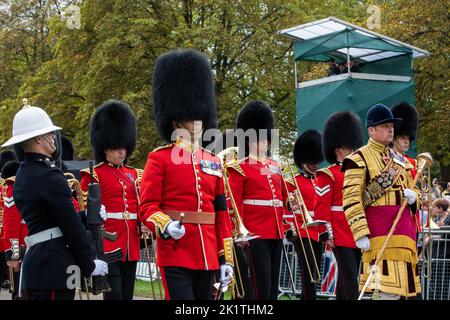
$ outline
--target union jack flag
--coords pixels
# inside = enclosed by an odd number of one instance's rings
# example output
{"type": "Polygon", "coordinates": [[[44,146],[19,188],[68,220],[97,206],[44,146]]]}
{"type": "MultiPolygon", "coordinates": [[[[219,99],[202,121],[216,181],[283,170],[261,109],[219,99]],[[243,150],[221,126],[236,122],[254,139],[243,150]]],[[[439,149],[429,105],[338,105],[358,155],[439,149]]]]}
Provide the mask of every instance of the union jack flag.
{"type": "Polygon", "coordinates": [[[330,294],[335,295],[336,293],[337,280],[338,272],[338,268],[336,260],[331,247],[328,245],[326,245],[324,254],[325,254],[324,260],[323,273],[321,285],[321,293],[330,294]]]}

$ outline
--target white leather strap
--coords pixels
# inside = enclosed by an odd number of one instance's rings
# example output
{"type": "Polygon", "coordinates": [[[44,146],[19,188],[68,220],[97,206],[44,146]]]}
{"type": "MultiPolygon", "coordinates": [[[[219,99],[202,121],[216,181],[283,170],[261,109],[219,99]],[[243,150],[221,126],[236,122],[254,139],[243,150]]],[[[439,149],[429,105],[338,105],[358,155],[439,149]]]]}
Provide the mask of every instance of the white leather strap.
{"type": "Polygon", "coordinates": [[[108,219],[127,220],[137,220],[137,215],[136,213],[122,212],[107,212],[107,217],[108,219]]]}
{"type": "Polygon", "coordinates": [[[282,201],[277,199],[272,200],[268,200],[250,199],[244,199],[243,202],[243,204],[253,205],[260,206],[280,207],[283,207],[283,203],[282,201]]]}
{"type": "Polygon", "coordinates": [[[28,249],[33,246],[39,243],[41,243],[49,240],[58,238],[63,236],[63,234],[59,227],[54,227],[56,228],[47,229],[29,236],[25,237],[25,241],[27,245],[28,249]]]}

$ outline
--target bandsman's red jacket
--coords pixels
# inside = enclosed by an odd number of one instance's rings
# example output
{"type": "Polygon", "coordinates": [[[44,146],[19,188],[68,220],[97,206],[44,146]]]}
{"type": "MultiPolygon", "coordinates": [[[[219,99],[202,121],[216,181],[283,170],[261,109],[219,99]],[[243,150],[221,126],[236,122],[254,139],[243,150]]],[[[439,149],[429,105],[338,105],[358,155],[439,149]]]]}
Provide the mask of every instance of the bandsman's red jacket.
{"type": "Polygon", "coordinates": [[[181,267],[198,270],[214,270],[219,268],[219,264],[228,263],[233,265],[231,226],[224,192],[223,169],[219,158],[203,148],[195,148],[188,142],[180,139],[176,142],[156,149],[149,153],[140,187],[141,192],[140,217],[150,231],[157,234],[157,264],[162,267],[171,266],[181,267]],[[179,213],[185,213],[183,224],[185,228],[185,234],[180,240],[174,240],[165,232],[168,225],[174,220],[179,220],[179,213]]]}
{"type": "Polygon", "coordinates": [[[2,191],[3,205],[3,227],[5,256],[6,260],[15,259],[20,259],[20,248],[26,246],[25,242],[24,240],[28,233],[27,227],[22,217],[15,204],[13,197],[13,192],[15,177],[6,178],[2,191]]]}
{"type": "MultiPolygon", "coordinates": [[[[112,233],[117,231],[117,238],[114,242],[104,238],[104,250],[105,254],[109,253],[121,248],[123,253],[122,261],[136,261],[140,259],[140,249],[138,219],[138,199],[135,181],[138,177],[138,169],[126,165],[116,166],[108,162],[102,162],[94,167],[94,181],[100,184],[102,204],[104,205],[107,213],[107,218],[105,222],[105,230],[112,233]]],[[[81,170],[81,188],[83,193],[83,197],[86,202],[90,177],[88,168],[81,170]]]]}
{"type": "Polygon", "coordinates": [[[243,223],[249,232],[260,236],[259,239],[282,239],[284,236],[283,215],[287,210],[285,206],[287,194],[282,179],[280,164],[268,158],[261,161],[251,157],[247,157],[235,165],[227,167],[229,174],[229,183],[240,215],[243,223]]]}
{"type": "Polygon", "coordinates": [[[315,188],[316,194],[314,204],[314,210],[316,219],[320,220],[324,220],[330,223],[332,227],[334,239],[334,245],[343,247],[356,248],[356,245],[351,231],[345,216],[343,208],[343,192],[344,172],[341,172],[341,164],[334,164],[317,171],[315,181],[315,188]]]}
{"type": "MultiPolygon", "coordinates": [[[[314,187],[314,176],[302,171],[295,176],[296,181],[299,188],[305,205],[309,215],[315,220],[315,214],[313,206],[315,194],[314,187]]],[[[301,238],[307,238],[308,236],[315,241],[319,241],[319,234],[318,227],[312,227],[302,228],[304,222],[303,217],[298,211],[295,214],[297,225],[300,229],[300,234],[301,238]]],[[[288,184],[288,188],[290,195],[295,191],[295,186],[291,180],[288,184]]],[[[293,223],[292,218],[285,218],[288,222],[293,223]]]]}

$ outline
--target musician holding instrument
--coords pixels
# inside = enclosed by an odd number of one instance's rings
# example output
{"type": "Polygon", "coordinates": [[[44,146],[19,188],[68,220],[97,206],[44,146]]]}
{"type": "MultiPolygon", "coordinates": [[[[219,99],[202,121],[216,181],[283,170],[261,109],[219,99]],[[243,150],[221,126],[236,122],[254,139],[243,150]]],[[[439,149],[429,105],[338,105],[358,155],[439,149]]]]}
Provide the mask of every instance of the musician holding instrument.
{"type": "Polygon", "coordinates": [[[24,298],[31,300],[74,300],[75,286],[72,279],[82,276],[88,277],[92,275],[104,275],[108,272],[107,265],[104,261],[94,259],[94,253],[84,227],[73,205],[71,191],[61,170],[57,168],[51,156],[56,151],[54,131],[62,129],[54,125],[45,111],[37,107],[29,107],[19,111],[14,117],[12,129],[12,137],[2,147],[19,144],[24,152],[24,158],[16,175],[13,194],[14,201],[27,226],[29,234],[25,239],[27,250],[23,259],[18,295],[24,291],[24,298]]]}
{"type": "MultiPolygon", "coordinates": [[[[413,167],[410,171],[413,180],[415,176],[417,164],[415,159],[405,153],[410,149],[410,144],[415,140],[417,133],[419,116],[416,107],[406,102],[402,102],[395,105],[390,108],[394,117],[402,119],[401,122],[394,125],[394,138],[392,144],[392,149],[401,154],[411,163],[413,167]]],[[[419,212],[415,213],[416,223],[416,227],[418,236],[422,229],[419,212]]],[[[429,211],[429,208],[425,209],[429,211]]]]}
{"type": "MultiPolygon", "coordinates": [[[[94,156],[97,164],[93,169],[92,182],[100,184],[101,202],[106,212],[104,223],[106,231],[117,235],[116,240],[103,238],[104,254],[108,257],[116,257],[107,260],[109,270],[107,278],[112,292],[103,292],[104,300],[133,300],[137,263],[140,258],[140,248],[138,222],[138,198],[134,182],[138,177],[138,169],[127,165],[127,161],[135,148],[137,131],[135,115],[128,105],[120,101],[110,100],[98,107],[93,116],[90,129],[90,138],[94,151],[94,156]]],[[[91,176],[89,169],[82,169],[81,174],[81,186],[84,202],[86,202],[91,176]]]]}
{"type": "Polygon", "coordinates": [[[388,147],[394,137],[394,124],[402,120],[393,117],[391,110],[383,104],[377,104],[370,108],[366,116],[366,125],[370,139],[367,144],[350,155],[344,160],[342,169],[345,173],[343,195],[343,202],[345,214],[357,246],[363,251],[360,287],[362,293],[374,291],[379,292],[381,299],[415,298],[421,290],[417,266],[418,260],[416,244],[416,231],[414,214],[416,211],[418,198],[410,171],[414,167],[404,156],[388,147]],[[368,277],[373,278],[373,282],[365,284],[368,277]]]}
{"type": "Polygon", "coordinates": [[[238,150],[236,133],[234,129],[227,129],[216,137],[212,150],[219,158],[222,162],[224,173],[224,177],[226,200],[229,213],[233,240],[234,275],[234,281],[230,284],[231,300],[254,300],[254,292],[251,273],[253,267],[250,263],[250,254],[248,241],[260,237],[257,235],[250,234],[243,224],[232,193],[228,178],[228,168],[238,166],[238,150]]]}
{"type": "Polygon", "coordinates": [[[415,139],[417,134],[418,126],[418,112],[416,107],[406,102],[402,102],[395,105],[390,108],[392,113],[394,117],[402,119],[402,121],[398,123],[394,124],[394,138],[392,144],[392,149],[397,152],[403,155],[413,166],[413,167],[410,171],[412,175],[412,178],[414,178],[416,173],[416,160],[410,156],[405,153],[410,149],[410,145],[415,139]]]}
{"type": "Polygon", "coordinates": [[[342,162],[346,156],[362,146],[363,137],[361,121],[358,115],[351,112],[335,112],[326,120],[323,131],[322,141],[324,156],[330,165],[317,171],[315,181],[315,188],[316,194],[314,202],[315,219],[326,220],[331,226],[333,238],[325,240],[332,247],[338,267],[338,277],[336,295],[336,300],[356,300],[358,296],[358,274],[361,258],[361,250],[357,248],[351,231],[344,214],[342,194],[344,178],[344,174],[341,170],[342,162]]]}
{"type": "Polygon", "coordinates": [[[227,289],[233,275],[232,239],[230,223],[224,190],[223,171],[220,159],[209,151],[201,147],[201,139],[204,131],[217,128],[217,113],[212,69],[208,58],[200,52],[193,50],[174,50],[160,56],[156,61],[153,76],[153,103],[157,128],[162,138],[170,144],[158,148],[149,153],[140,185],[140,218],[147,228],[157,236],[156,262],[160,268],[166,300],[208,300],[212,297],[213,279],[216,271],[220,270],[218,293],[227,289]]]}
{"type": "MultiPolygon", "coordinates": [[[[302,300],[316,300],[316,283],[320,282],[321,277],[320,272],[320,266],[323,249],[323,244],[320,240],[319,227],[307,225],[315,219],[314,204],[315,193],[314,186],[315,175],[323,159],[321,135],[317,130],[312,129],[308,129],[301,134],[296,140],[294,146],[294,161],[299,171],[295,178],[295,182],[291,179],[288,185],[289,192],[291,199],[297,185],[301,196],[300,200],[304,204],[291,205],[295,207],[300,205],[304,210],[300,208],[291,208],[295,216],[295,221],[288,218],[286,220],[291,223],[292,229],[298,235],[295,237],[286,236],[294,245],[300,266],[301,272],[301,282],[302,286],[301,297],[302,300]]],[[[324,229],[322,237],[327,233],[324,229]]]]}
{"type": "Polygon", "coordinates": [[[14,188],[15,176],[19,167],[19,163],[17,160],[13,160],[6,163],[2,169],[1,176],[5,181],[3,188],[2,186],[3,224],[4,238],[5,258],[8,268],[10,283],[10,292],[12,295],[12,300],[17,300],[20,274],[20,266],[25,250],[25,237],[27,236],[28,232],[25,222],[23,219],[14,202],[13,193],[14,188]]]}
{"type": "Polygon", "coordinates": [[[251,101],[240,110],[237,121],[237,133],[240,161],[232,166],[228,166],[229,182],[236,206],[243,223],[250,233],[259,235],[259,238],[250,240],[249,245],[250,253],[249,264],[254,267],[251,271],[255,289],[255,300],[276,300],[278,295],[278,284],[280,268],[280,261],[283,248],[282,240],[283,236],[283,224],[282,220],[285,209],[286,192],[283,186],[281,169],[280,164],[268,157],[268,152],[272,137],[272,131],[274,127],[274,118],[272,110],[267,104],[261,101],[251,101]]]}

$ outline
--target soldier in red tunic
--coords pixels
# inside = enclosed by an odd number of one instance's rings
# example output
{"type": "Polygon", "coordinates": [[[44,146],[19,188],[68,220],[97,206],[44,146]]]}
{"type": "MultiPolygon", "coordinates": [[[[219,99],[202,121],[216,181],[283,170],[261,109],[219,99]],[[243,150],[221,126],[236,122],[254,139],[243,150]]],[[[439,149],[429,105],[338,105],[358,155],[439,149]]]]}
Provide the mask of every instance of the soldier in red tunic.
{"type": "Polygon", "coordinates": [[[345,217],[342,201],[342,197],[344,174],[341,170],[343,159],[355,150],[362,146],[362,127],[360,118],[356,114],[349,112],[338,112],[331,115],[326,121],[323,132],[322,142],[325,159],[330,163],[330,165],[317,171],[316,174],[315,185],[316,195],[314,203],[314,210],[316,219],[325,220],[331,225],[333,233],[334,239],[328,239],[326,243],[332,247],[338,266],[338,279],[336,291],[336,300],[356,300],[358,297],[358,272],[361,259],[361,250],[357,248],[352,233],[345,217]]]}
{"type": "Polygon", "coordinates": [[[286,192],[283,186],[280,164],[268,157],[268,152],[274,127],[274,117],[271,108],[262,101],[251,101],[240,111],[237,121],[237,133],[240,152],[245,156],[236,165],[227,167],[230,185],[238,211],[241,216],[243,223],[250,233],[260,237],[249,241],[251,270],[255,289],[255,299],[264,300],[276,300],[278,293],[278,284],[282,249],[283,227],[283,215],[285,211],[286,192]]]}
{"type": "MultiPolygon", "coordinates": [[[[390,108],[394,117],[403,119],[402,121],[394,125],[394,139],[392,145],[393,150],[403,155],[410,162],[413,167],[409,172],[414,180],[417,168],[416,159],[406,154],[410,147],[410,144],[416,139],[418,126],[418,120],[419,116],[416,107],[406,102],[402,102],[395,105],[390,108]]],[[[420,215],[416,212],[415,219],[418,237],[419,237],[422,230],[422,227],[420,219],[420,215]]],[[[428,207],[423,207],[423,211],[429,211],[428,207]]],[[[425,204],[421,205],[425,206],[425,204]]]]}
{"type": "MultiPolygon", "coordinates": [[[[132,300],[133,296],[137,263],[140,258],[140,252],[138,222],[138,199],[135,185],[135,181],[138,177],[138,170],[126,164],[134,149],[136,142],[136,120],[133,112],[128,105],[119,101],[113,100],[105,103],[96,109],[91,124],[91,143],[94,149],[94,154],[97,164],[94,168],[94,181],[100,184],[102,203],[106,211],[105,230],[112,233],[117,232],[117,238],[114,242],[104,238],[104,251],[106,255],[114,253],[118,250],[122,251],[123,255],[120,261],[109,262],[108,282],[112,290],[110,293],[104,293],[104,300],[132,300]]],[[[83,192],[83,198],[86,199],[88,187],[91,180],[88,169],[82,169],[81,174],[81,188],[83,192]]]]}
{"type": "Polygon", "coordinates": [[[3,207],[3,225],[5,256],[6,263],[9,268],[9,272],[13,272],[13,275],[9,277],[15,281],[11,285],[12,300],[18,299],[18,293],[20,274],[20,266],[25,250],[26,245],[24,240],[28,233],[28,230],[26,224],[16,206],[13,197],[13,190],[16,173],[19,167],[19,162],[15,160],[6,163],[2,170],[1,175],[5,182],[2,189],[3,207]]]}
{"type": "MultiPolygon", "coordinates": [[[[10,284],[9,285],[9,280],[7,274],[5,256],[4,242],[3,221],[3,196],[0,196],[0,284],[2,288],[8,288],[10,284]]],[[[1,152],[0,153],[0,172],[3,167],[8,161],[16,160],[17,158],[14,152],[10,150],[6,150],[1,152]]],[[[3,178],[0,178],[0,187],[3,187],[4,183],[5,182],[3,178]]]]}
{"type": "MultiPolygon", "coordinates": [[[[315,195],[314,186],[314,182],[315,174],[323,160],[321,140],[321,135],[317,130],[309,129],[302,133],[297,139],[294,146],[294,161],[300,172],[295,177],[296,181],[301,193],[308,215],[314,220],[316,220],[313,204],[315,195]]],[[[302,228],[304,221],[302,216],[298,210],[294,210],[297,225],[300,229],[300,237],[289,237],[296,251],[301,270],[301,281],[302,287],[301,300],[316,300],[316,291],[315,282],[320,280],[320,265],[322,256],[323,244],[319,241],[320,236],[318,227],[310,227],[302,228]]],[[[288,186],[290,194],[296,189],[292,180],[288,186]]]]}
{"type": "Polygon", "coordinates": [[[219,158],[201,147],[200,141],[204,130],[212,129],[217,127],[214,85],[211,67],[207,57],[195,50],[177,50],[166,53],[157,59],[153,75],[153,103],[157,127],[162,138],[170,143],[149,153],[140,186],[140,217],[147,228],[157,236],[157,249],[156,256],[157,264],[160,268],[166,299],[181,300],[207,300],[211,298],[213,277],[220,268],[220,291],[228,286],[233,274],[232,239],[230,223],[224,191],[223,170],[219,158]]]}
{"type": "Polygon", "coordinates": [[[418,124],[418,118],[419,116],[416,107],[406,102],[402,102],[395,105],[390,108],[392,113],[394,117],[403,119],[403,120],[394,126],[394,131],[393,150],[405,156],[415,168],[410,170],[413,178],[415,177],[416,169],[416,160],[405,153],[410,149],[410,145],[415,139],[417,134],[418,124]]]}

